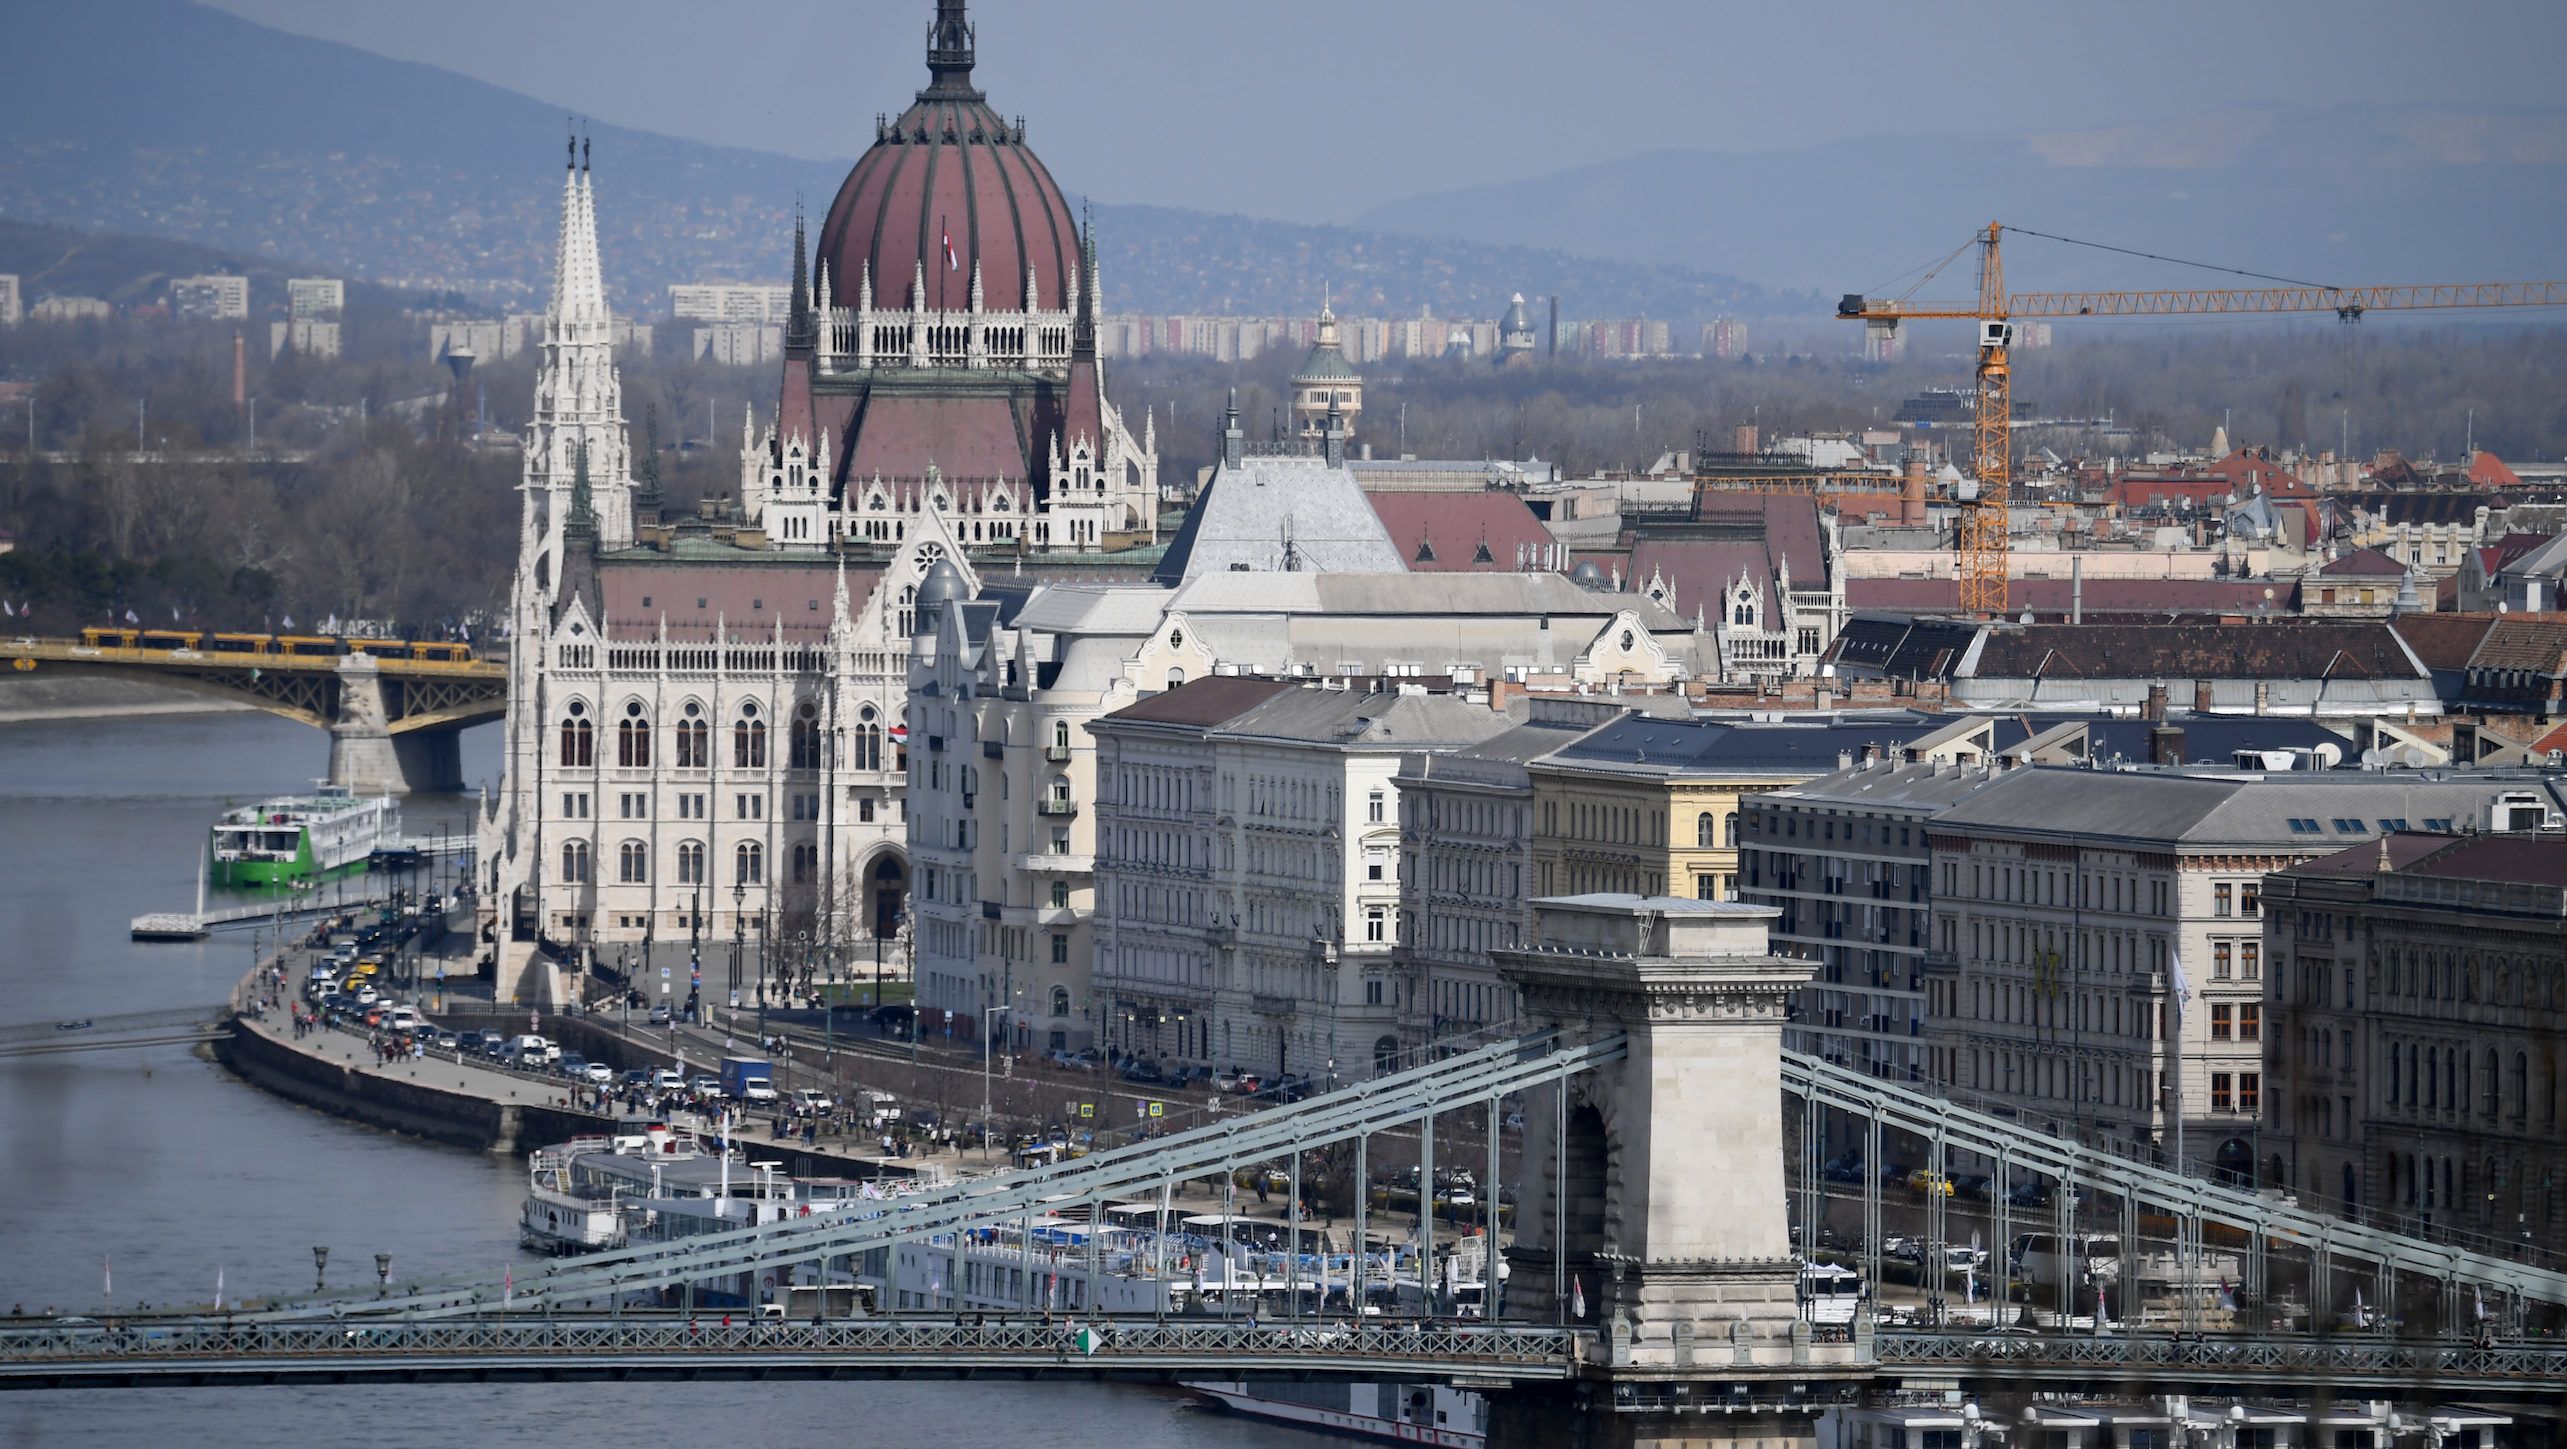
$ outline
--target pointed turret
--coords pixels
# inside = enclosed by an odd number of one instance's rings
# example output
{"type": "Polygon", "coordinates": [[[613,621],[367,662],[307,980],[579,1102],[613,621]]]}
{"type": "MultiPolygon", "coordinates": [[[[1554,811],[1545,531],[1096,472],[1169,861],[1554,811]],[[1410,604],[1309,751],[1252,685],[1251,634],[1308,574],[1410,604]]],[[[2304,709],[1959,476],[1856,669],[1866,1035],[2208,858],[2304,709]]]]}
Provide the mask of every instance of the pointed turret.
{"type": "Polygon", "coordinates": [[[659,438],[656,425],[656,404],[646,407],[646,449],[639,471],[634,503],[636,525],[658,525],[665,502],[659,470],[659,438]]]}
{"type": "Polygon", "coordinates": [[[590,473],[589,524],[609,548],[632,542],[629,444],[623,429],[619,376],[613,354],[613,318],[605,298],[589,152],[577,139],[569,145],[555,277],[541,337],[533,416],[527,428],[523,488],[546,499],[544,514],[556,530],[568,520],[576,465],[584,456],[590,473]]]}
{"type": "Polygon", "coordinates": [[[784,342],[787,357],[809,357],[816,347],[817,331],[809,284],[805,220],[798,206],[795,217],[789,313],[784,342]]]}

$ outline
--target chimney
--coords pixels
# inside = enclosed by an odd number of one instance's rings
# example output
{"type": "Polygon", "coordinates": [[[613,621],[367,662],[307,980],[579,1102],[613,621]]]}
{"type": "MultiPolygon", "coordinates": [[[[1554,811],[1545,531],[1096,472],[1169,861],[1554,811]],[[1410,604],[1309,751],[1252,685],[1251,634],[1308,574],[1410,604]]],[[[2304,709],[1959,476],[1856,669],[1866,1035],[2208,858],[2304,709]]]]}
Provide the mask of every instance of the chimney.
{"type": "Polygon", "coordinates": [[[1757,425],[1752,423],[1733,425],[1733,452],[1744,455],[1751,455],[1759,452],[1759,431],[1757,425]]]}
{"type": "Polygon", "coordinates": [[[237,414],[246,411],[246,395],[245,348],[242,332],[236,329],[233,341],[232,374],[232,404],[237,414]]]}
{"type": "Polygon", "coordinates": [[[2193,712],[2197,714],[2207,714],[2213,711],[2213,696],[2212,685],[2206,680],[2196,681],[2193,712]]]}
{"type": "Polygon", "coordinates": [[[1514,682],[1499,674],[1488,678],[1488,706],[1495,712],[1503,713],[1511,696],[1516,692],[1514,682]]]}
{"type": "Polygon", "coordinates": [[[1925,526],[1928,465],[1921,453],[1912,451],[1904,464],[1901,478],[1899,524],[1905,528],[1921,528],[1925,526]]]}
{"type": "Polygon", "coordinates": [[[2187,763],[2185,731],[2179,727],[2162,723],[2151,729],[2149,737],[2150,759],[2152,764],[2163,766],[2180,766],[2187,763]]]}
{"type": "Polygon", "coordinates": [[[2164,722],[2168,713],[2168,691],[2162,680],[2149,685],[2142,718],[2151,721],[2164,722]]]}
{"type": "Polygon", "coordinates": [[[2268,714],[2270,681],[2258,680],[2255,687],[2255,701],[2254,712],[2259,717],[2268,714]]]}
{"type": "Polygon", "coordinates": [[[2071,606],[2069,622],[2073,625],[2082,625],[2082,555],[2071,553],[2071,606]]]}

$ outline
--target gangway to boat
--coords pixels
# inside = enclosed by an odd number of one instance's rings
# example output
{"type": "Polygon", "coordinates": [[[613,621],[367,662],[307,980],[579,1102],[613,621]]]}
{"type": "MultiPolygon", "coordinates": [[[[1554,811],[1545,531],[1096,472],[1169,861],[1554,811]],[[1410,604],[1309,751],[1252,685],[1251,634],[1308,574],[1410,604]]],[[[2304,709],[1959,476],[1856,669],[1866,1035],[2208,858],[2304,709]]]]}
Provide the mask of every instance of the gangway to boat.
{"type": "Polygon", "coordinates": [[[0,1026],[0,1058],[39,1056],[218,1040],[228,1036],[230,1028],[221,1005],[209,1005],[193,1008],[167,1009],[114,1016],[0,1026]]]}
{"type": "MultiPolygon", "coordinates": [[[[206,905],[200,870],[197,905],[192,911],[147,913],[131,919],[130,938],[141,941],[198,941],[218,927],[300,919],[352,907],[380,905],[381,897],[369,891],[352,898],[346,892],[346,882],[376,877],[343,877],[329,883],[331,889],[294,891],[291,895],[218,907],[206,905]]],[[[424,858],[469,854],[475,846],[470,834],[399,837],[376,853],[412,854],[424,858]]]]}

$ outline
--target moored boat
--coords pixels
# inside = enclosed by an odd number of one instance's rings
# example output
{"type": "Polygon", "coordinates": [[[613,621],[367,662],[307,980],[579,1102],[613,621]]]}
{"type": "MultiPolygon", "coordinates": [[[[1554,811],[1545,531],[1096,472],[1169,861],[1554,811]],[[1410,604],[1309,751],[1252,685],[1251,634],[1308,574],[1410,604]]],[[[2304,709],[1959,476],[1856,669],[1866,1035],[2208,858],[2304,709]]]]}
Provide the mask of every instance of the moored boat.
{"type": "Polygon", "coordinates": [[[323,785],[310,796],[281,797],[226,812],[213,826],[209,878],[218,887],[269,888],[300,883],[315,883],[364,870],[372,853],[397,841],[400,815],[391,797],[357,797],[343,787],[323,785]]]}

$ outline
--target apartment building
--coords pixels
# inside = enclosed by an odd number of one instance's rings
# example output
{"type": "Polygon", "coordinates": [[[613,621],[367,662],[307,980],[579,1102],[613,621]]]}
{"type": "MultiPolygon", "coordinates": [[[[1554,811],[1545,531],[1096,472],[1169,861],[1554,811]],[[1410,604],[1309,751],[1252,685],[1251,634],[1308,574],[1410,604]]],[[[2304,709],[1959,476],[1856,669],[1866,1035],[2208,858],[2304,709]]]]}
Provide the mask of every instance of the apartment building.
{"type": "Polygon", "coordinates": [[[1931,821],[2001,777],[1981,768],[1987,754],[1958,748],[1942,755],[1930,747],[1920,755],[1892,747],[1830,776],[1757,796],[1744,812],[1738,897],[1779,910],[1770,935],[1774,951],[1814,961],[1818,967],[1786,1032],[1787,1046],[1893,1081],[1927,1080],[1925,968],[1933,933],[1931,821]]]}
{"type": "Polygon", "coordinates": [[[22,295],[19,275],[11,274],[0,274],[0,326],[16,326],[21,322],[23,315],[22,295]]]}
{"type": "Polygon", "coordinates": [[[1366,1077],[1400,1050],[1398,982],[1392,967],[1399,920],[1400,819],[1396,784],[1404,756],[1476,745],[1514,723],[1484,703],[1391,680],[1289,681],[1237,676],[1193,680],[1095,721],[1098,785],[1098,926],[1095,981],[1113,1051],[1179,1067],[1235,1066],[1324,1083],[1366,1077]]]}
{"type": "Polygon", "coordinates": [[[1526,943],[1532,900],[1534,791],[1529,764],[1632,712],[1628,702],[1607,698],[1535,696],[1525,699],[1526,722],[1484,741],[1448,752],[1407,754],[1395,779],[1400,821],[1400,920],[1393,954],[1400,1040],[1408,1047],[1489,1028],[1514,1019],[1518,995],[1493,966],[1489,952],[1526,943]]]}
{"type": "Polygon", "coordinates": [[[1616,722],[1528,764],[1535,796],[1534,890],[1542,895],[1604,891],[1717,900],[1735,897],[1742,811],[1760,795],[1833,772],[1862,748],[1930,733],[1934,726],[1876,721],[1770,725],[1634,717],[1616,722]]]}
{"type": "Polygon", "coordinates": [[[286,282],[289,317],[296,320],[336,319],[344,311],[345,285],[343,280],[335,278],[291,278],[286,282]]]}
{"type": "Polygon", "coordinates": [[[2567,1181],[2567,1138],[2561,1130],[2559,1045],[2567,1036],[2567,837],[2514,834],[2455,836],[2399,832],[2268,875],[2261,894],[2267,972],[2264,1178],[2331,1210],[2413,1231],[2452,1229],[2523,1244],[2556,1242],[2567,1181]]]}
{"type": "Polygon", "coordinates": [[[1960,1098],[1991,1103],[2060,1135],[2151,1149],[2244,1177],[2263,1159],[2265,940],[2259,904],[2266,874],[2401,830],[2484,829],[2513,795],[2551,799],[2552,785],[2538,778],[2362,772],[2189,772],[1994,765],[1997,780],[1935,814],[1929,829],[1934,938],[1923,963],[1927,1016],[1922,1042],[1929,1079],[1960,1098]]]}

